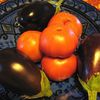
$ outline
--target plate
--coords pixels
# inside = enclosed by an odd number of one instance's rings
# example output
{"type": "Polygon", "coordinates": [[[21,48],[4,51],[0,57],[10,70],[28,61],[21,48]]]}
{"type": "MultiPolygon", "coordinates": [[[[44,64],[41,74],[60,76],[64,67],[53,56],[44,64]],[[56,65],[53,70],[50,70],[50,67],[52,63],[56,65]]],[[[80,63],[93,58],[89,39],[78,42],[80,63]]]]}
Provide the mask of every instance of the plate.
{"type": "MultiPolygon", "coordinates": [[[[2,4],[0,4],[0,50],[5,49],[3,48],[11,47],[9,48],[15,47],[16,41],[18,37],[20,34],[19,27],[15,27],[16,22],[18,17],[17,12],[18,12],[22,9],[25,4],[33,2],[35,0],[8,0],[8,1],[2,4]]],[[[100,11],[99,11],[93,7],[86,3],[80,0],[64,0],[63,4],[62,2],[61,10],[63,11],[67,11],[74,14],[79,18],[83,25],[83,33],[81,39],[81,40],[85,39],[88,35],[95,33],[93,32],[99,33],[100,31],[100,11]]],[[[87,96],[87,92],[83,89],[77,78],[77,76],[75,73],[72,77],[64,81],[60,82],[55,82],[51,81],[51,87],[53,92],[53,96],[49,98],[43,98],[43,100],[58,100],[58,98],[67,98],[65,99],[60,99],[63,100],[88,100],[87,96]]],[[[0,85],[0,100],[20,100],[20,98],[17,94],[13,93],[8,89],[10,88],[5,89],[5,88],[2,83],[2,85],[0,85]]],[[[100,100],[99,94],[98,96],[98,100],[100,100]]]]}

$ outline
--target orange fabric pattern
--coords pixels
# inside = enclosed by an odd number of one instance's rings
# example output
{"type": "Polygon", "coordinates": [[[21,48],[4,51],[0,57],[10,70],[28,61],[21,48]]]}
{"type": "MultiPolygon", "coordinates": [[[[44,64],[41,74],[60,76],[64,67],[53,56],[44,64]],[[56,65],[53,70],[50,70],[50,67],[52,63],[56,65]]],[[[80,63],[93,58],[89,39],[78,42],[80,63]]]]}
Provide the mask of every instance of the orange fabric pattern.
{"type": "Polygon", "coordinates": [[[100,10],[100,0],[83,0],[86,2],[100,10]]]}
{"type": "Polygon", "coordinates": [[[0,0],[0,4],[6,1],[7,0],[0,0]]]}

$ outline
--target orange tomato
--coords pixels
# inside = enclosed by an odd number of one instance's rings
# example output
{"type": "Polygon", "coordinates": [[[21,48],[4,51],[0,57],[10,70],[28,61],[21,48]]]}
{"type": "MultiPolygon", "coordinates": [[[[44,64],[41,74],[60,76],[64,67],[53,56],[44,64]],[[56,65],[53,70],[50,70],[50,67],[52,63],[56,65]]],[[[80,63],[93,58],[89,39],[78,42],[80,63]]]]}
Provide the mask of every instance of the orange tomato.
{"type": "Polygon", "coordinates": [[[48,26],[51,26],[57,24],[62,24],[69,28],[71,28],[73,31],[77,36],[78,37],[80,37],[82,33],[82,25],[79,19],[74,15],[67,12],[60,12],[58,13],[52,17],[48,24],[48,26]]]}
{"type": "Polygon", "coordinates": [[[70,27],[69,28],[65,28],[64,25],[52,25],[54,26],[50,26],[45,29],[44,30],[41,35],[40,38],[40,49],[46,56],[55,57],[65,58],[70,56],[75,50],[78,44],[78,39],[76,35],[74,33],[70,27]]]}
{"type": "Polygon", "coordinates": [[[69,58],[61,59],[56,58],[44,57],[43,58],[41,62],[42,68],[46,74],[51,80],[58,81],[62,81],[69,78],[75,73],[77,66],[77,57],[75,55],[71,55],[69,58]]]}
{"type": "Polygon", "coordinates": [[[22,33],[19,37],[17,41],[17,49],[22,52],[22,53],[26,55],[35,62],[40,61],[42,57],[42,54],[39,48],[39,41],[41,32],[37,31],[27,31],[23,33],[22,33]]]}

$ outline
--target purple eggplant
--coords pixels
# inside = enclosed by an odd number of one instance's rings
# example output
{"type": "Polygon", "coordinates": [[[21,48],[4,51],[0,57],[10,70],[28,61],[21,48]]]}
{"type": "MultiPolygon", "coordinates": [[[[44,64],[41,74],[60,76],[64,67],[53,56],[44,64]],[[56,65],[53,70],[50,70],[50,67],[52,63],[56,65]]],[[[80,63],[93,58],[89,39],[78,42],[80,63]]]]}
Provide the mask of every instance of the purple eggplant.
{"type": "Polygon", "coordinates": [[[49,81],[45,75],[42,70],[40,70],[38,66],[32,62],[29,58],[24,55],[15,48],[6,48],[8,49],[3,49],[5,50],[0,51],[0,83],[4,85],[4,86],[8,88],[12,91],[20,95],[21,95],[21,97],[30,99],[32,98],[36,98],[44,96],[51,96],[52,93],[50,89],[50,85],[49,81]],[[48,90],[48,94],[47,92],[48,90]]]}
{"type": "Polygon", "coordinates": [[[45,27],[46,28],[47,26],[49,21],[53,16],[54,14],[60,10],[61,2],[62,4],[63,0],[53,1],[55,0],[50,0],[46,1],[34,1],[33,3],[25,5],[21,11],[20,9],[20,12],[18,14],[18,25],[20,26],[19,30],[20,28],[21,33],[28,30],[34,30],[43,31],[45,27]]]}
{"type": "Polygon", "coordinates": [[[89,100],[97,100],[97,92],[100,92],[100,84],[99,86],[100,82],[100,36],[99,32],[98,34],[94,33],[96,34],[93,34],[87,37],[79,47],[78,52],[79,59],[78,60],[78,74],[79,80],[82,85],[87,91],[89,96],[89,100]]]}
{"type": "Polygon", "coordinates": [[[18,20],[21,25],[25,31],[28,30],[32,29],[33,30],[37,30],[42,31],[47,25],[51,17],[54,15],[55,11],[55,7],[46,1],[36,1],[31,4],[24,5],[26,6],[24,7],[23,8],[18,14],[19,17],[18,20]]]}

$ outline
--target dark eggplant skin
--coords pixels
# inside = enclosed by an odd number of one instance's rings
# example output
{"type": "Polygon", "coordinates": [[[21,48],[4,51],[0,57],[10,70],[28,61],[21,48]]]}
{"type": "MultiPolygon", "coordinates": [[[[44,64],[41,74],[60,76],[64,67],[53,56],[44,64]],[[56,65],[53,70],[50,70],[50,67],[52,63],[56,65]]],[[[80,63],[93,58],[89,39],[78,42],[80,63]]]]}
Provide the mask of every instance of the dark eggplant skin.
{"type": "Polygon", "coordinates": [[[35,1],[31,4],[29,4],[24,7],[23,8],[18,14],[18,22],[19,22],[21,26],[22,26],[24,27],[20,27],[21,32],[22,31],[31,30],[35,30],[42,31],[47,25],[52,16],[56,13],[55,12],[56,9],[53,5],[46,1],[35,1]]]}
{"type": "Polygon", "coordinates": [[[87,37],[79,47],[78,52],[79,59],[78,60],[78,75],[80,78],[81,79],[86,82],[88,82],[88,80],[92,77],[90,76],[95,75],[99,73],[100,73],[100,33],[95,33],[87,37]]]}
{"type": "Polygon", "coordinates": [[[16,48],[6,48],[8,49],[1,50],[0,53],[0,84],[2,84],[6,87],[8,88],[15,93],[19,94],[20,95],[26,95],[31,96],[36,94],[40,92],[41,90],[41,86],[40,81],[41,83],[41,77],[40,70],[30,59],[25,56],[23,56],[19,51],[18,52],[16,48]]]}

